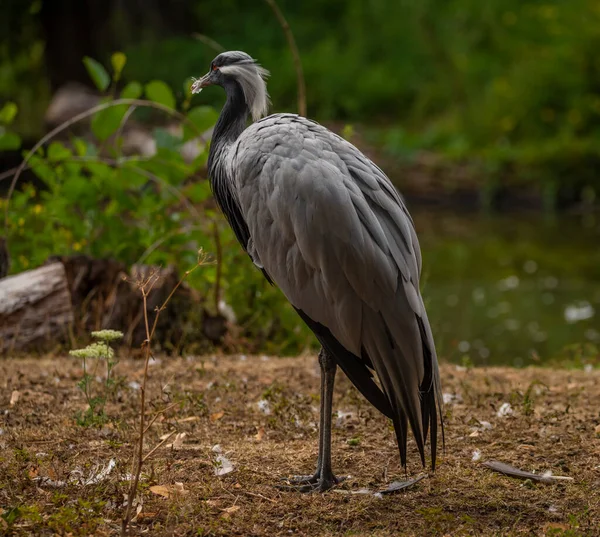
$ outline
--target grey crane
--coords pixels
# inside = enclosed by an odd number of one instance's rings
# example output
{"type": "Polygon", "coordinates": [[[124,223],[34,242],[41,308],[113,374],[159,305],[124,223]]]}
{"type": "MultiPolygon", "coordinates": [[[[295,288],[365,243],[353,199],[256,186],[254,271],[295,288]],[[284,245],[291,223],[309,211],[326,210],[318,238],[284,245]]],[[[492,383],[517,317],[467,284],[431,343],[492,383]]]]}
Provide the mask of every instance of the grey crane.
{"type": "Polygon", "coordinates": [[[435,469],[438,419],[442,423],[440,378],[433,338],[420,291],[421,254],[413,222],[398,192],[383,172],[356,147],[314,121],[288,113],[265,116],[270,103],[265,81],[269,73],[245,52],[235,51],[221,53],[212,61],[209,72],[191,85],[193,94],[207,86],[218,85],[225,89],[226,101],[213,133],[207,166],[214,196],[240,243],[268,281],[278,286],[322,345],[318,358],[321,370],[321,391],[318,463],[315,475],[292,478],[293,486],[302,491],[325,491],[339,482],[331,467],[332,394],[338,365],[367,400],[393,422],[402,465],[406,466],[408,426],[413,433],[422,462],[425,466],[425,442],[430,431],[432,465],[435,469]],[[254,122],[247,127],[248,115],[254,122]]]}

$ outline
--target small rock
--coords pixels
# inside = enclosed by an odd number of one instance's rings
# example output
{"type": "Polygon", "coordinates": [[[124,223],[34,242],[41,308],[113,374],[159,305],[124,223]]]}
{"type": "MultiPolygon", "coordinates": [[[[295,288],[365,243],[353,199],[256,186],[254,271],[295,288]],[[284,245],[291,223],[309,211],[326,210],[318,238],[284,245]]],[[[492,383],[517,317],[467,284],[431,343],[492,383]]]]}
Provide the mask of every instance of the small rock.
{"type": "Polygon", "coordinates": [[[10,406],[14,406],[19,400],[21,395],[19,391],[18,390],[14,390],[11,395],[10,402],[10,406]]]}

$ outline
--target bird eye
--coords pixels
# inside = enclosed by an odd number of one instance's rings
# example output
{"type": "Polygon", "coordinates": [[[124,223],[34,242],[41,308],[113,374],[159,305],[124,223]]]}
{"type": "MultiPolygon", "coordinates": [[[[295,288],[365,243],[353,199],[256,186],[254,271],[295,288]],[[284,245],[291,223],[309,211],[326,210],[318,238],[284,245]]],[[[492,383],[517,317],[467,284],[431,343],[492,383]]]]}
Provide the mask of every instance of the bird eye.
{"type": "Polygon", "coordinates": [[[215,65],[212,66],[212,71],[214,71],[218,70],[218,67],[215,65]]]}

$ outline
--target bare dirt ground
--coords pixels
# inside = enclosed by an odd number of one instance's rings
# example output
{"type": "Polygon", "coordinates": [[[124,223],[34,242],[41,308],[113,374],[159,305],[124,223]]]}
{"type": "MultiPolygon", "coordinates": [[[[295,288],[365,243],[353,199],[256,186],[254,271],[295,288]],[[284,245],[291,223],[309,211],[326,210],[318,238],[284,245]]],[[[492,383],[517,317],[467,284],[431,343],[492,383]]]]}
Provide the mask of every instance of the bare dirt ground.
{"type": "MultiPolygon", "coordinates": [[[[148,434],[147,451],[157,444],[164,433],[178,432],[174,446],[164,445],[148,460],[137,501],[139,513],[132,525],[132,535],[207,535],[274,536],[509,535],[600,536],[600,371],[495,368],[463,370],[452,365],[442,366],[443,390],[452,401],[446,405],[446,448],[436,471],[406,491],[394,495],[352,494],[364,488],[376,493],[395,480],[404,479],[391,427],[339,373],[334,408],[340,412],[333,435],[334,471],[352,477],[327,494],[297,494],[276,489],[280,476],[313,472],[317,454],[318,368],[316,358],[210,357],[162,358],[150,367],[149,415],[173,402],[179,403],[157,420],[148,434]],[[549,472],[574,479],[548,484],[513,479],[490,471],[481,463],[494,459],[535,473],[549,472]],[[511,405],[505,416],[497,415],[505,402],[511,405]]],[[[74,416],[87,407],[76,384],[81,377],[81,365],[71,357],[4,359],[0,364],[0,535],[118,535],[127,486],[143,362],[132,359],[122,361],[115,371],[121,378],[116,397],[105,409],[110,420],[102,426],[78,426],[74,416]]],[[[422,474],[415,447],[410,443],[408,477],[422,474]]]]}

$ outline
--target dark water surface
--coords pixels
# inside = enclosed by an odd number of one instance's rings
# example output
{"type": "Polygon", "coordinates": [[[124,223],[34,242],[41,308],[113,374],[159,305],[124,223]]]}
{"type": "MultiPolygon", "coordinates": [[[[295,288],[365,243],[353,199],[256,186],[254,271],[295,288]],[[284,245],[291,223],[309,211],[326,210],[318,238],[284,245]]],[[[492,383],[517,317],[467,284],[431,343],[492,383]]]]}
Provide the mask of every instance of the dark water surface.
{"type": "Polygon", "coordinates": [[[582,364],[597,363],[600,344],[600,215],[589,214],[576,216],[528,214],[492,215],[429,212],[413,208],[412,212],[419,235],[423,254],[422,288],[440,356],[459,362],[463,361],[481,365],[502,364],[519,366],[566,358],[582,364]]]}

